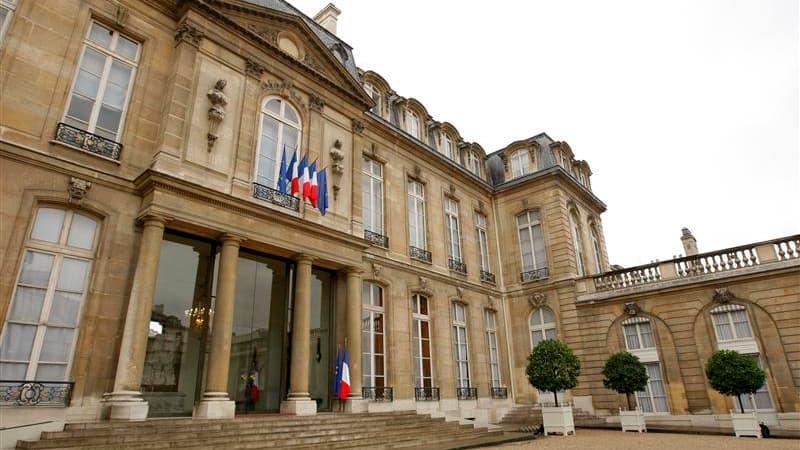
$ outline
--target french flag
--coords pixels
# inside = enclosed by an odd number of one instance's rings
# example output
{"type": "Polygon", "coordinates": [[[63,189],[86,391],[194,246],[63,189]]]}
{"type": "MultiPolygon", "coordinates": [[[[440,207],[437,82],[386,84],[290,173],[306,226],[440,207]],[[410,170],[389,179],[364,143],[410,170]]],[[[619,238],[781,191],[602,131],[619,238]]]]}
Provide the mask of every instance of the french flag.
{"type": "Polygon", "coordinates": [[[291,194],[294,196],[296,194],[302,193],[303,185],[303,175],[307,173],[307,156],[304,156],[299,162],[294,165],[292,176],[291,194]]]}
{"type": "Polygon", "coordinates": [[[348,356],[347,349],[345,346],[342,361],[342,368],[340,372],[341,379],[339,389],[339,400],[345,400],[350,392],[350,377],[348,361],[348,356]]]}
{"type": "Polygon", "coordinates": [[[316,162],[312,164],[312,168],[310,195],[310,199],[312,207],[317,208],[319,193],[318,177],[318,173],[316,169],[316,162]]]}
{"type": "Polygon", "coordinates": [[[288,184],[284,193],[293,195],[297,192],[298,180],[298,166],[297,151],[295,150],[292,156],[291,160],[286,168],[284,176],[288,184]]]}
{"type": "Polygon", "coordinates": [[[316,173],[316,161],[314,161],[309,166],[304,169],[302,177],[302,196],[304,200],[311,198],[312,184],[312,178],[316,173]]]}

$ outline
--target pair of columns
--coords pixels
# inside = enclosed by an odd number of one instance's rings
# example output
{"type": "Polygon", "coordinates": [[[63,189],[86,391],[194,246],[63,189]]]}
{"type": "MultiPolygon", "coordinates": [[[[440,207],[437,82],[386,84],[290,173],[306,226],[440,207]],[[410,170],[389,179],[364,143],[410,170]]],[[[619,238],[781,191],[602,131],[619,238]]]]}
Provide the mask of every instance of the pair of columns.
{"type": "MultiPolygon", "coordinates": [[[[153,305],[161,245],[167,219],[157,216],[147,216],[144,221],[143,233],[129,301],[117,367],[113,392],[105,396],[105,402],[110,408],[109,416],[113,420],[145,420],[148,413],[148,403],[142,398],[141,385],[147,347],[150,317],[153,305]]],[[[201,401],[195,407],[193,416],[207,418],[232,418],[235,413],[235,402],[228,397],[227,388],[231,346],[238,257],[242,237],[225,233],[221,238],[221,247],[217,291],[205,390],[201,401]]],[[[297,269],[293,316],[290,390],[287,400],[281,403],[281,412],[305,415],[316,414],[316,402],[311,399],[308,391],[309,369],[312,257],[308,255],[299,255],[296,260],[297,269]]],[[[361,356],[360,301],[361,273],[357,268],[347,271],[347,336],[354,350],[350,356],[352,404],[360,404],[361,392],[361,356]]]]}

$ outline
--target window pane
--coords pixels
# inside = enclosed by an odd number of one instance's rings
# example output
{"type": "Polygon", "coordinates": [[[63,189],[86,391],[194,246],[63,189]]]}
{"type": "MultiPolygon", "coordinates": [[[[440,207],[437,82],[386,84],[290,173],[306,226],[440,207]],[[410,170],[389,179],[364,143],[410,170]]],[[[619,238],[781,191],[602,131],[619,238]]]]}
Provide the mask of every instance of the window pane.
{"type": "Polygon", "coordinates": [[[37,369],[36,380],[45,381],[64,381],[66,378],[66,364],[39,364],[37,369]]]}
{"type": "Polygon", "coordinates": [[[7,360],[11,360],[26,361],[30,358],[33,341],[37,327],[30,325],[24,325],[6,322],[5,337],[3,341],[2,348],[0,348],[0,359],[7,360]]]}
{"type": "Polygon", "coordinates": [[[28,364],[22,363],[0,363],[0,379],[11,380],[17,380],[22,381],[26,379],[26,376],[28,364]]]}
{"type": "Polygon", "coordinates": [[[121,118],[122,111],[118,109],[110,108],[105,105],[103,105],[100,110],[97,121],[97,129],[95,133],[113,140],[117,139],[117,134],[121,118]]]}
{"type": "Polygon", "coordinates": [[[102,26],[95,22],[93,22],[90,31],[88,39],[106,48],[110,47],[112,36],[112,31],[102,26]]]}
{"type": "Polygon", "coordinates": [[[77,94],[72,96],[65,121],[71,125],[81,129],[85,128],[88,124],[93,106],[93,101],[89,100],[77,94]]]}
{"type": "Polygon", "coordinates": [[[735,330],[735,335],[737,339],[749,338],[753,336],[752,335],[748,321],[747,315],[745,311],[741,310],[737,311],[732,311],[728,313],[731,314],[735,330]]]}
{"type": "Polygon", "coordinates": [[[100,74],[94,74],[87,71],[82,68],[79,72],[76,81],[74,92],[84,98],[85,98],[89,105],[93,104],[93,101],[96,97],[100,83],[100,74]]]}
{"type": "Polygon", "coordinates": [[[86,249],[91,249],[93,245],[94,237],[97,225],[97,222],[89,217],[74,213],[67,241],[68,246],[86,249]]]}
{"type": "Polygon", "coordinates": [[[32,231],[31,238],[44,241],[56,243],[59,241],[60,232],[64,221],[65,211],[61,209],[47,208],[39,208],[37,214],[32,231]]]}
{"type": "Polygon", "coordinates": [[[76,326],[80,310],[82,294],[78,293],[72,293],[57,291],[54,294],[53,303],[50,310],[49,317],[50,324],[76,326]]]}
{"type": "Polygon", "coordinates": [[[54,256],[38,252],[27,250],[24,258],[22,272],[18,283],[32,286],[41,287],[47,287],[53,263],[54,256]]]}
{"type": "Polygon", "coordinates": [[[88,261],[71,258],[64,258],[62,262],[59,277],[57,284],[57,289],[63,291],[76,292],[78,293],[83,292],[88,266],[89,265],[88,261]]]}
{"type": "Polygon", "coordinates": [[[18,286],[9,319],[10,320],[32,322],[38,322],[40,319],[41,311],[46,291],[45,289],[31,288],[18,286]]]}
{"type": "Polygon", "coordinates": [[[544,241],[542,233],[541,226],[537,225],[532,227],[533,241],[533,245],[535,257],[536,268],[542,268],[547,266],[546,258],[545,254],[544,241]]]}
{"type": "Polygon", "coordinates": [[[67,328],[47,327],[40,355],[40,361],[55,362],[67,362],[68,360],[74,334],[75,330],[71,328],[67,328]]]}
{"type": "Polygon", "coordinates": [[[122,56],[135,61],[137,58],[138,44],[124,37],[120,36],[117,43],[116,52],[122,56]]]}
{"type": "Polygon", "coordinates": [[[281,101],[277,99],[273,99],[269,101],[268,101],[266,105],[265,106],[265,110],[275,114],[275,115],[279,115],[280,113],[281,101]]]}

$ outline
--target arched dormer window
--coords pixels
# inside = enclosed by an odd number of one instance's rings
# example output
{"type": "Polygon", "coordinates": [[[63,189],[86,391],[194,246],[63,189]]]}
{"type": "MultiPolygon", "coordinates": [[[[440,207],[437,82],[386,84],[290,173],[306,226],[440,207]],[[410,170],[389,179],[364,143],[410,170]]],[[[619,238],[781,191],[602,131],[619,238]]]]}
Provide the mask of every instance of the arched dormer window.
{"type": "Polygon", "coordinates": [[[575,254],[577,271],[577,275],[582,277],[585,273],[583,253],[583,248],[579,218],[575,209],[571,209],[569,215],[570,228],[575,254]]]}
{"type": "Polygon", "coordinates": [[[364,88],[367,93],[372,99],[376,104],[369,110],[378,116],[382,116],[382,95],[380,91],[373,84],[369,83],[365,83],[364,88]]]}
{"type": "Polygon", "coordinates": [[[468,150],[467,155],[467,166],[468,170],[478,176],[481,176],[480,169],[480,161],[476,153],[468,150]]]}
{"type": "Polygon", "coordinates": [[[407,132],[417,139],[421,139],[420,130],[420,123],[419,116],[413,111],[409,109],[405,109],[405,128],[407,132]]]}
{"type": "Polygon", "coordinates": [[[525,175],[530,173],[529,154],[528,149],[520,149],[511,154],[511,158],[512,178],[517,178],[525,175]]]}
{"type": "Polygon", "coordinates": [[[278,174],[282,152],[285,148],[288,160],[298,149],[301,137],[302,128],[300,118],[295,108],[282,98],[270,97],[265,100],[262,107],[258,149],[258,157],[256,165],[256,182],[273,189],[277,189],[278,174]]]}
{"type": "Polygon", "coordinates": [[[556,324],[554,312],[546,307],[540,307],[531,313],[529,320],[529,328],[531,340],[531,348],[534,349],[541,341],[548,339],[556,339],[556,324]]]}
{"type": "Polygon", "coordinates": [[[453,142],[449,135],[446,133],[442,133],[441,146],[442,144],[442,153],[449,159],[454,160],[455,156],[453,142]]]}

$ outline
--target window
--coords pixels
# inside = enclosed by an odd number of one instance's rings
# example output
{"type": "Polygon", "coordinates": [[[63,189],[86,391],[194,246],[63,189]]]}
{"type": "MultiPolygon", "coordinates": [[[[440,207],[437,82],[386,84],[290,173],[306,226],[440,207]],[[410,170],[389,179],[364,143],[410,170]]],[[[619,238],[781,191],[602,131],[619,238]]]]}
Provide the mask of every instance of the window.
{"type": "Polygon", "coordinates": [[[0,349],[0,379],[17,380],[67,381],[82,305],[85,297],[94,251],[98,224],[95,219],[73,211],[50,207],[42,207],[37,210],[31,233],[24,252],[21,271],[18,276],[13,299],[3,331],[2,345],[0,349]]]}
{"type": "Polygon", "coordinates": [[[15,7],[16,0],[0,0],[0,45],[3,41],[3,38],[11,20],[15,7]]]}
{"type": "MultiPolygon", "coordinates": [[[[753,411],[753,400],[755,400],[756,410],[759,411],[770,411],[774,410],[766,380],[765,384],[760,387],[752,396],[748,395],[742,395],[741,402],[745,411],[753,411]]],[[[751,358],[755,359],[759,367],[763,369],[763,364],[759,354],[748,354],[751,358]]],[[[736,409],[740,411],[739,397],[733,397],[735,406],[736,409]]]]}
{"type": "Polygon", "coordinates": [[[130,95],[132,83],[140,51],[139,44],[128,38],[96,22],[92,22],[83,46],[83,51],[64,120],[66,124],[113,141],[119,141],[123,121],[130,95]]]}
{"type": "Polygon", "coordinates": [[[278,174],[280,167],[280,159],[284,149],[287,154],[287,160],[298,148],[301,135],[301,123],[297,112],[289,103],[282,99],[272,97],[265,100],[262,107],[256,176],[256,183],[275,189],[277,188],[278,174]]]}
{"type": "Polygon", "coordinates": [[[383,290],[379,285],[367,282],[363,282],[362,287],[362,385],[366,387],[385,387],[384,315],[383,290]]]}
{"type": "Polygon", "coordinates": [[[433,387],[430,322],[428,307],[428,298],[418,294],[414,294],[411,299],[412,305],[412,353],[414,364],[414,369],[415,387],[433,387]]]}
{"type": "Polygon", "coordinates": [[[414,137],[420,139],[420,135],[419,118],[416,113],[406,109],[405,113],[406,131],[414,137]]]}
{"type": "Polygon", "coordinates": [[[540,214],[538,210],[531,210],[522,214],[517,217],[519,239],[522,262],[523,272],[528,272],[547,267],[543,234],[540,218],[540,214]]]}
{"type": "Polygon", "coordinates": [[[382,164],[374,160],[364,157],[362,167],[362,181],[363,225],[365,230],[382,235],[384,234],[383,206],[383,168],[382,164]]]}
{"type": "Polygon", "coordinates": [[[512,154],[511,158],[512,174],[512,178],[520,177],[530,172],[529,163],[529,153],[527,149],[520,149],[512,154]]]}
{"type": "Polygon", "coordinates": [[[424,186],[419,181],[409,180],[408,185],[409,242],[409,245],[421,249],[427,249],[426,238],[425,209],[424,186]]]}
{"type": "Polygon", "coordinates": [[[496,322],[496,314],[494,311],[486,309],[484,312],[486,335],[486,340],[488,352],[488,356],[490,383],[490,388],[501,387],[501,377],[500,372],[496,322]]]}
{"type": "Polygon", "coordinates": [[[629,351],[652,348],[655,348],[655,342],[652,331],[650,322],[648,319],[640,318],[636,318],[632,319],[629,319],[623,322],[623,329],[625,337],[626,346],[629,351]]]}
{"type": "Polygon", "coordinates": [[[669,411],[657,349],[650,319],[637,314],[623,321],[622,326],[626,348],[630,353],[638,357],[645,366],[649,377],[645,390],[636,392],[638,405],[644,413],[665,413],[669,411]]]}
{"type": "Polygon", "coordinates": [[[484,214],[477,212],[475,214],[475,224],[476,230],[480,264],[480,270],[486,272],[491,272],[489,261],[487,230],[487,219],[484,214]]]}
{"type": "Polygon", "coordinates": [[[466,318],[466,314],[464,305],[459,303],[452,303],[452,321],[453,341],[456,375],[456,388],[466,388],[470,387],[469,359],[468,354],[466,318]]]}
{"type": "Polygon", "coordinates": [[[733,304],[718,306],[711,310],[711,316],[715,329],[718,342],[737,340],[753,340],[753,335],[749,323],[748,317],[744,306],[733,304]]]}
{"type": "Polygon", "coordinates": [[[375,104],[370,111],[379,116],[382,114],[382,97],[380,91],[372,84],[367,83],[363,86],[365,90],[375,103],[375,104]]]}
{"type": "Polygon", "coordinates": [[[476,175],[480,176],[480,163],[477,155],[472,152],[467,152],[467,166],[468,170],[476,175]]]}
{"type": "Polygon", "coordinates": [[[647,413],[668,413],[669,409],[666,394],[664,383],[659,362],[644,363],[649,378],[645,390],[636,392],[637,402],[642,412],[647,413]]]}
{"type": "Polygon", "coordinates": [[[593,250],[594,258],[596,273],[602,273],[603,271],[601,251],[598,236],[595,225],[591,223],[590,227],[592,250],[593,250]]]}
{"type": "Polygon", "coordinates": [[[542,341],[546,339],[556,339],[556,330],[555,317],[552,311],[546,307],[541,307],[531,313],[529,320],[529,327],[531,338],[531,348],[533,349],[542,341]]]}
{"type": "Polygon", "coordinates": [[[453,146],[451,138],[447,134],[443,133],[442,136],[442,142],[443,152],[445,156],[449,159],[456,159],[453,151],[453,146]]]}
{"type": "Polygon", "coordinates": [[[569,215],[571,235],[572,235],[573,246],[575,250],[575,254],[577,271],[578,276],[583,276],[585,272],[584,268],[583,253],[583,249],[581,235],[581,231],[579,225],[579,220],[575,211],[571,210],[569,215]]]}
{"type": "Polygon", "coordinates": [[[458,214],[458,203],[454,200],[450,198],[445,198],[445,222],[447,237],[448,254],[449,258],[455,262],[461,262],[460,229],[458,214]]]}

